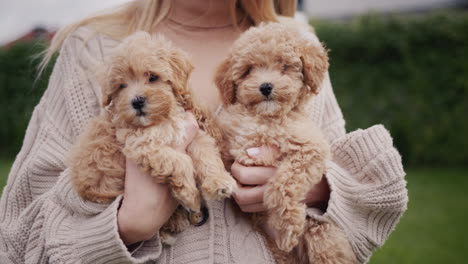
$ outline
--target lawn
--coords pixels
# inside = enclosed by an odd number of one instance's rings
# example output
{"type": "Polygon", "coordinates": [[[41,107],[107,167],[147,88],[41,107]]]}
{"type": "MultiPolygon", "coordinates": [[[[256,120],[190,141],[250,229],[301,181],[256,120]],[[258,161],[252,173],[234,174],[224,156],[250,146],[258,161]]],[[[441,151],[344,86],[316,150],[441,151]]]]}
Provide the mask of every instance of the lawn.
{"type": "Polygon", "coordinates": [[[467,193],[468,187],[468,169],[410,169],[407,176],[409,195],[409,208],[394,232],[384,246],[374,254],[371,263],[389,264],[394,263],[422,263],[426,264],[453,263],[467,263],[468,255],[468,197],[467,193]]]}
{"type": "MultiPolygon", "coordinates": [[[[409,169],[407,177],[410,199],[409,208],[394,232],[384,246],[375,253],[371,260],[370,264],[390,264],[394,263],[403,264],[422,263],[426,264],[437,263],[465,263],[468,258],[468,210],[468,169],[426,169],[409,169]]],[[[0,191],[5,183],[8,171],[11,165],[10,161],[0,161],[0,191]]]]}

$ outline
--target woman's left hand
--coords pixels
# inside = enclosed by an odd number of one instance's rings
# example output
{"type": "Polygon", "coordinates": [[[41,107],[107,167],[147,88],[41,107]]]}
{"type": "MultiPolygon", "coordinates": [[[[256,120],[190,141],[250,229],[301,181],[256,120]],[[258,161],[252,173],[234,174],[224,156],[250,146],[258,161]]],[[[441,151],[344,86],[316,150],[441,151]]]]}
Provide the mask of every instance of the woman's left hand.
{"type": "MultiPolygon", "coordinates": [[[[237,162],[235,162],[231,167],[231,173],[238,183],[238,189],[234,192],[233,196],[242,211],[249,213],[266,211],[266,207],[263,202],[264,192],[269,179],[275,176],[277,168],[273,167],[255,166],[244,166],[237,162]]],[[[315,207],[319,209],[325,210],[330,196],[330,190],[326,179],[324,176],[321,181],[310,189],[303,202],[307,204],[308,207],[315,207]]],[[[265,155],[271,155],[271,151],[276,151],[267,147],[261,147],[257,148],[247,150],[250,158],[255,159],[265,155]]]]}

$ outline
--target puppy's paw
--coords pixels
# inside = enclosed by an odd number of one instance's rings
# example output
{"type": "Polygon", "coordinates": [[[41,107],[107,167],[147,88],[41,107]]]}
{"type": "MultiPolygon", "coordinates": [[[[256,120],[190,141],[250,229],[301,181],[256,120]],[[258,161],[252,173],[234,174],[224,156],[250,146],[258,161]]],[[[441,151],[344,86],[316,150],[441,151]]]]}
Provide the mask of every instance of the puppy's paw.
{"type": "Polygon", "coordinates": [[[286,252],[290,252],[294,247],[298,245],[300,238],[304,232],[306,223],[306,219],[305,212],[302,207],[294,207],[282,210],[270,215],[269,220],[269,225],[276,229],[278,236],[276,241],[279,249],[286,252]]]}
{"type": "Polygon", "coordinates": [[[287,228],[289,229],[276,230],[278,231],[278,237],[276,241],[277,247],[281,250],[285,252],[289,252],[293,250],[298,244],[299,242],[299,238],[301,234],[301,232],[297,232],[297,230],[291,229],[287,228]]]}
{"type": "Polygon", "coordinates": [[[237,184],[233,177],[225,171],[214,177],[206,178],[201,187],[204,198],[208,200],[219,200],[230,197],[232,193],[236,188],[237,184]]]}
{"type": "Polygon", "coordinates": [[[301,241],[308,252],[309,262],[312,263],[337,264],[349,264],[358,263],[357,259],[347,238],[343,231],[338,227],[326,222],[321,222],[314,220],[308,220],[306,229],[304,233],[304,237],[301,241]]]}
{"type": "Polygon", "coordinates": [[[172,233],[165,231],[161,231],[160,234],[161,243],[164,245],[166,245],[170,246],[174,245],[176,241],[176,237],[172,233]]]}
{"type": "Polygon", "coordinates": [[[201,199],[200,194],[198,190],[194,191],[190,191],[187,189],[185,189],[181,191],[181,193],[176,194],[173,192],[174,197],[178,200],[184,208],[190,211],[195,212],[199,212],[201,207],[201,199]]]}
{"type": "Polygon", "coordinates": [[[172,182],[170,185],[173,197],[178,200],[183,207],[188,210],[196,212],[200,211],[201,205],[201,198],[200,193],[196,186],[194,182],[187,182],[181,181],[183,182],[172,182]]]}

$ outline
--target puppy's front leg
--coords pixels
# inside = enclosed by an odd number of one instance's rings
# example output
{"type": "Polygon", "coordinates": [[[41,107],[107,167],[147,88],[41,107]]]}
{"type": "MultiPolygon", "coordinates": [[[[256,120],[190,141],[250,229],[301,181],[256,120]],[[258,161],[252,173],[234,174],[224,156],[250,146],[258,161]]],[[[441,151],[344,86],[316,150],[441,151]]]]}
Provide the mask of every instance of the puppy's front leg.
{"type": "Polygon", "coordinates": [[[316,220],[309,219],[306,225],[306,229],[298,247],[297,252],[303,262],[313,263],[334,264],[349,264],[358,263],[357,259],[347,238],[343,231],[335,225],[329,222],[320,222],[316,220]]]}
{"type": "Polygon", "coordinates": [[[126,156],[136,162],[144,168],[142,169],[149,171],[152,176],[160,183],[165,183],[169,184],[172,194],[184,207],[194,211],[200,211],[200,195],[196,185],[193,166],[191,158],[186,154],[179,152],[168,146],[149,146],[136,150],[132,150],[126,147],[123,151],[126,156]]]}
{"type": "Polygon", "coordinates": [[[313,149],[309,149],[306,145],[302,145],[300,150],[291,151],[288,157],[281,162],[275,177],[267,186],[264,196],[265,204],[269,210],[269,215],[268,222],[279,234],[277,242],[278,248],[284,251],[289,252],[297,245],[304,230],[306,221],[305,204],[301,202],[304,199],[307,192],[313,185],[319,182],[322,176],[324,167],[319,152],[313,149]]]}
{"type": "Polygon", "coordinates": [[[214,139],[205,132],[203,131],[198,131],[197,135],[187,149],[187,153],[192,157],[194,167],[197,179],[201,186],[204,198],[208,200],[218,200],[230,196],[236,186],[236,183],[232,176],[226,171],[222,160],[214,139]]]}

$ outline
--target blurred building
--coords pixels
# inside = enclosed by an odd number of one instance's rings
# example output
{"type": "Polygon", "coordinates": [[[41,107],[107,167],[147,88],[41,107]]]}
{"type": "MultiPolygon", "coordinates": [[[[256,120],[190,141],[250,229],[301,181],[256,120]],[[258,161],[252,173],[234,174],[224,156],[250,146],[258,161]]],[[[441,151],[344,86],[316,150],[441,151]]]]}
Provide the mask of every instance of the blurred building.
{"type": "Polygon", "coordinates": [[[466,8],[468,5],[468,0],[299,0],[299,7],[308,15],[312,17],[327,18],[344,18],[359,15],[370,12],[388,13],[401,12],[424,12],[442,8],[466,8]]]}
{"type": "Polygon", "coordinates": [[[29,32],[18,38],[2,46],[8,48],[15,45],[16,44],[23,42],[43,41],[50,42],[53,37],[55,33],[55,31],[49,31],[45,28],[40,26],[34,28],[29,32]]]}

